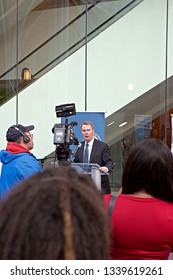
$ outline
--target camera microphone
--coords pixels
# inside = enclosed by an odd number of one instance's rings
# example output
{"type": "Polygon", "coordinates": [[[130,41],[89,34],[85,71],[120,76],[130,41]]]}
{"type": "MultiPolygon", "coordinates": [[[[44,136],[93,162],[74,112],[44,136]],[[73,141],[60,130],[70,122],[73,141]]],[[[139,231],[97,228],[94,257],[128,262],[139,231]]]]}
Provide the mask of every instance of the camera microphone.
{"type": "Polygon", "coordinates": [[[69,124],[73,127],[73,126],[77,126],[78,124],[78,122],[74,121],[73,121],[69,124]]]}

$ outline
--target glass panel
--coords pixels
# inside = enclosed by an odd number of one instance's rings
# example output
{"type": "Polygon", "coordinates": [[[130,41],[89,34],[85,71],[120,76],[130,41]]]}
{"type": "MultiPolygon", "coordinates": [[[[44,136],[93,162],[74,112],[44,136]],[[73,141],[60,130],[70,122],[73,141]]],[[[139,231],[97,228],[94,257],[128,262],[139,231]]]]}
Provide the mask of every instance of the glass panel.
{"type": "MultiPolygon", "coordinates": [[[[13,12],[12,12],[15,25],[12,31],[8,30],[11,25],[11,20],[7,13],[7,15],[6,16],[6,11],[10,9],[11,4],[7,1],[1,1],[0,6],[0,50],[1,54],[0,69],[0,73],[2,73],[11,67],[11,63],[12,64],[14,60],[16,64],[16,56],[17,52],[16,48],[17,46],[16,39],[16,35],[14,38],[13,34],[16,34],[16,15],[15,11],[16,9],[15,2],[17,1],[13,1],[13,12]]],[[[6,75],[6,77],[0,78],[0,104],[4,102],[9,98],[11,97],[11,91],[15,96],[17,84],[16,81],[16,77],[17,73],[15,67],[14,71],[14,75],[12,78],[10,75],[6,75]]]]}
{"type": "MultiPolygon", "coordinates": [[[[16,58],[18,62],[18,74],[19,78],[18,83],[18,90],[20,91],[46,73],[88,42],[111,24],[116,21],[135,6],[141,2],[141,0],[131,1],[127,0],[119,1],[101,2],[89,1],[88,5],[80,3],[79,5],[72,1],[63,3],[56,1],[43,1],[37,0],[28,5],[28,1],[19,2],[18,14],[19,18],[18,23],[18,44],[19,51],[16,58]],[[29,76],[26,80],[26,74],[24,77],[24,71],[30,71],[29,76]],[[88,17],[93,20],[87,20],[88,17]]],[[[6,80],[8,77],[14,77],[16,73],[16,62],[14,54],[10,52],[10,56],[12,55],[13,59],[10,65],[6,68],[2,67],[0,77],[6,80]]],[[[13,27],[15,24],[14,19],[11,14],[11,25],[9,26],[13,36],[17,36],[14,32],[13,27]]],[[[8,13],[10,5],[8,1],[9,7],[5,7],[8,13]]],[[[11,91],[9,95],[13,96],[13,91],[11,91]]],[[[4,50],[0,49],[3,55],[4,50]]],[[[17,9],[12,12],[17,13],[17,9]]]]}
{"type": "MultiPolygon", "coordinates": [[[[150,133],[153,128],[157,128],[157,136],[164,141],[168,141],[168,129],[170,126],[167,121],[167,112],[166,103],[170,105],[170,97],[167,93],[165,78],[165,71],[167,63],[166,58],[165,42],[166,36],[167,5],[166,1],[161,0],[159,1],[143,1],[132,9],[108,28],[92,40],[88,47],[88,110],[106,112],[106,121],[105,140],[111,147],[112,156],[115,166],[110,178],[112,187],[120,188],[123,168],[129,153],[136,143],[145,138],[150,137],[150,133]],[[97,56],[93,57],[95,48],[97,51],[97,56]]],[[[102,5],[106,5],[111,7],[112,2],[106,2],[97,6],[99,15],[102,5]]],[[[88,21],[90,25],[94,25],[92,15],[89,15],[88,21]]],[[[104,9],[100,12],[104,14],[104,9]]]]}

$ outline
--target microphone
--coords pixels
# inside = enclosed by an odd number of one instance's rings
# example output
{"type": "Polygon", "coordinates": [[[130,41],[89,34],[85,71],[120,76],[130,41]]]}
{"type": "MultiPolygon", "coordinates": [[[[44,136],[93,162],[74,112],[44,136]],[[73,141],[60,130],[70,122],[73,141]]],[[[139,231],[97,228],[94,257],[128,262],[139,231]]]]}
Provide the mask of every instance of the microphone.
{"type": "Polygon", "coordinates": [[[73,126],[77,126],[78,124],[78,122],[74,121],[73,121],[69,124],[73,127],[73,126]]]}

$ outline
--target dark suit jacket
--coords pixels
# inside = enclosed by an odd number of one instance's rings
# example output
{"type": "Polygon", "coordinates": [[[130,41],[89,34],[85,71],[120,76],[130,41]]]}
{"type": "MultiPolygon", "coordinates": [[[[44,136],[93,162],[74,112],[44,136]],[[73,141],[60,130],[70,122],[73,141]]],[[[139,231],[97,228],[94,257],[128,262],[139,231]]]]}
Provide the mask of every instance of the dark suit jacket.
{"type": "MultiPolygon", "coordinates": [[[[99,165],[101,166],[105,166],[108,168],[109,172],[111,171],[113,167],[113,163],[111,157],[109,148],[107,144],[101,141],[94,139],[94,140],[90,156],[90,163],[94,163],[99,165]]],[[[85,141],[83,141],[81,146],[76,152],[74,160],[74,162],[78,163],[82,163],[83,161],[83,155],[84,151],[85,141]]],[[[102,175],[101,177],[101,181],[102,189],[104,193],[110,193],[110,190],[109,179],[107,175],[102,175]]]]}

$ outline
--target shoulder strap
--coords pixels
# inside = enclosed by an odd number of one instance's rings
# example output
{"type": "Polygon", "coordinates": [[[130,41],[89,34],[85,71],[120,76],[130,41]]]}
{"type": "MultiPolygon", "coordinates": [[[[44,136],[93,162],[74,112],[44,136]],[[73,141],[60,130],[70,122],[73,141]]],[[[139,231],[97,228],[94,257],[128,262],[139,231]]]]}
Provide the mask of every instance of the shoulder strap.
{"type": "Polygon", "coordinates": [[[108,209],[108,213],[109,217],[111,217],[113,212],[114,207],[116,199],[116,196],[112,195],[109,203],[108,209]]]}

